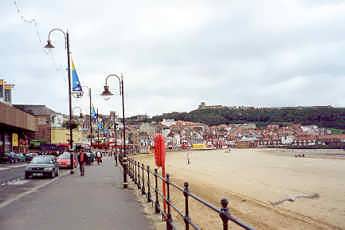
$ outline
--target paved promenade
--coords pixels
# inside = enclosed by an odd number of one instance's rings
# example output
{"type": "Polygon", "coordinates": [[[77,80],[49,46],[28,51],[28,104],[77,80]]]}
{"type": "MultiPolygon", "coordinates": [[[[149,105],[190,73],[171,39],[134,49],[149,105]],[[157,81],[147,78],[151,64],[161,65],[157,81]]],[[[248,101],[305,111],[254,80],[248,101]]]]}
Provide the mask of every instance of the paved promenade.
{"type": "Polygon", "coordinates": [[[117,230],[153,229],[149,221],[142,212],[142,208],[132,193],[122,189],[122,171],[117,167],[112,166],[112,160],[106,159],[102,166],[93,165],[95,166],[86,167],[86,173],[85,177],[80,177],[79,172],[73,175],[68,175],[57,180],[45,187],[41,188],[36,191],[13,202],[7,206],[0,209],[0,230],[16,230],[20,229],[31,230],[55,230],[68,229],[85,230],[89,229],[98,230],[108,229],[117,230]]]}

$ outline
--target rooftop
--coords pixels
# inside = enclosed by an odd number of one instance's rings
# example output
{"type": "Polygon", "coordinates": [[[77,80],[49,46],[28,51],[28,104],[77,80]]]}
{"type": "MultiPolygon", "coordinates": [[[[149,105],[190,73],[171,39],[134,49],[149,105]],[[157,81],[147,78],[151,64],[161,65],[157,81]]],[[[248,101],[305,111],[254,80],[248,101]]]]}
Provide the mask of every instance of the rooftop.
{"type": "Polygon", "coordinates": [[[50,115],[56,114],[56,112],[49,108],[44,105],[31,105],[17,104],[13,106],[25,112],[35,116],[50,115]]]}

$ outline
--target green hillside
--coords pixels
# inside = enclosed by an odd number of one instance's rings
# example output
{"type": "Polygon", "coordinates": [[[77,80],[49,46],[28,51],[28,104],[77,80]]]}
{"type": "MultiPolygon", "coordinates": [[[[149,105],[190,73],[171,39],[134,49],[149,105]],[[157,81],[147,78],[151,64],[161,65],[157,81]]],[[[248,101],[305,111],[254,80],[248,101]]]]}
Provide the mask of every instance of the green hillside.
{"type": "Polygon", "coordinates": [[[319,106],[315,107],[296,107],[272,108],[236,107],[238,108],[227,107],[212,109],[200,109],[189,112],[177,113],[179,112],[165,113],[165,114],[152,117],[152,120],[157,121],[164,119],[169,119],[182,120],[196,122],[200,122],[210,125],[238,123],[247,123],[251,122],[259,125],[266,125],[272,123],[300,123],[304,125],[309,125],[313,124],[322,127],[341,129],[345,129],[345,108],[336,108],[328,106],[319,106]]]}

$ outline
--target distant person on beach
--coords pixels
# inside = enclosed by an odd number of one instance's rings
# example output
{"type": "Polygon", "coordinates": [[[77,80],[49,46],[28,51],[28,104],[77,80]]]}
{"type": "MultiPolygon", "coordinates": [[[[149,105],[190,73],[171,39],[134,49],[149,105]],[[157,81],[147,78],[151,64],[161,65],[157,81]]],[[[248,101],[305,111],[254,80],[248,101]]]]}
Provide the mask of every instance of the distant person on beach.
{"type": "Polygon", "coordinates": [[[189,151],[186,153],[187,161],[188,166],[191,162],[191,158],[190,160],[191,156],[191,153],[189,151]]]}

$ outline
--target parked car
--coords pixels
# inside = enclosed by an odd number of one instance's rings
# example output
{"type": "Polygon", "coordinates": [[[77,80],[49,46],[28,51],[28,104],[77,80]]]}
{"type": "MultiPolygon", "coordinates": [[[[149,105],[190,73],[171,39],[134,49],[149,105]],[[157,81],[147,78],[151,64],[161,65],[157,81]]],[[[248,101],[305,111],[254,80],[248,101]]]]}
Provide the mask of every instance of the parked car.
{"type": "Polygon", "coordinates": [[[59,175],[59,168],[57,164],[53,159],[53,158],[45,156],[35,156],[32,160],[27,166],[25,170],[25,179],[29,179],[31,177],[48,177],[53,178],[59,175]]]}
{"type": "Polygon", "coordinates": [[[96,156],[95,153],[91,152],[86,152],[87,159],[86,163],[89,164],[93,163],[94,161],[96,156]]]}
{"type": "Polygon", "coordinates": [[[25,160],[26,162],[30,162],[33,158],[33,157],[37,155],[36,153],[26,153],[25,156],[25,160]]]}
{"type": "MultiPolygon", "coordinates": [[[[56,158],[57,164],[59,167],[59,168],[63,169],[61,168],[67,169],[71,168],[70,152],[65,152],[63,153],[56,158]]],[[[73,161],[73,167],[76,168],[77,166],[77,160],[74,156],[73,161]]]]}
{"type": "Polygon", "coordinates": [[[8,153],[3,153],[5,154],[0,154],[0,163],[10,163],[10,157],[8,153]]]}
{"type": "Polygon", "coordinates": [[[25,155],[22,153],[16,153],[15,156],[17,160],[17,162],[25,162],[25,155]]]}

